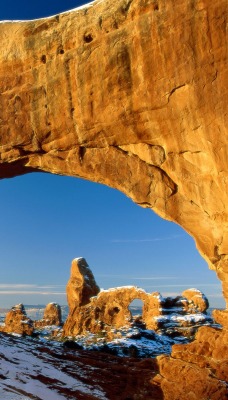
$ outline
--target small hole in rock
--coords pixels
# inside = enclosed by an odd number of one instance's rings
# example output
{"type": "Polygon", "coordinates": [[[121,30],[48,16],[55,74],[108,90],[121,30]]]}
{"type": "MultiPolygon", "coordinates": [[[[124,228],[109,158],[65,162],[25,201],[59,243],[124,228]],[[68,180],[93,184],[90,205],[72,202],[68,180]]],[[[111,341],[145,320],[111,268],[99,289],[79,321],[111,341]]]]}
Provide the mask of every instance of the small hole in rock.
{"type": "Polygon", "coordinates": [[[41,60],[42,63],[46,64],[46,55],[42,55],[41,60]]]}
{"type": "Polygon", "coordinates": [[[62,54],[64,54],[64,50],[62,49],[60,49],[59,53],[62,54]]]}
{"type": "Polygon", "coordinates": [[[84,37],[84,41],[87,43],[89,43],[93,41],[93,38],[91,34],[85,34],[84,37]]]}

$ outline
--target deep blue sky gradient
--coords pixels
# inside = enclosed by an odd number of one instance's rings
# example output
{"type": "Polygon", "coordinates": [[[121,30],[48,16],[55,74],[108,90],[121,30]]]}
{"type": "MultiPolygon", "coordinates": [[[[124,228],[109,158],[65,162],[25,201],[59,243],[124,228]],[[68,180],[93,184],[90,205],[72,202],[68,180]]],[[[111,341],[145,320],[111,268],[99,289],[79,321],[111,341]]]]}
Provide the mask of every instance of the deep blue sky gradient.
{"type": "MultiPolygon", "coordinates": [[[[148,209],[142,209],[121,193],[107,187],[83,180],[40,173],[36,173],[0,181],[0,193],[1,203],[0,216],[1,220],[0,231],[0,307],[11,306],[19,302],[26,304],[46,304],[51,301],[57,301],[61,304],[66,304],[65,288],[70,272],[70,265],[73,258],[82,256],[86,258],[93,271],[99,285],[105,288],[126,285],[137,285],[149,292],[158,290],[164,295],[175,295],[190,287],[198,287],[208,296],[211,306],[223,307],[220,284],[214,272],[210,271],[196,250],[194,242],[179,226],[163,220],[148,209]]],[[[0,19],[33,19],[56,14],[76,7],[82,3],[73,0],[63,1],[20,1],[10,0],[0,5],[0,19]]]]}

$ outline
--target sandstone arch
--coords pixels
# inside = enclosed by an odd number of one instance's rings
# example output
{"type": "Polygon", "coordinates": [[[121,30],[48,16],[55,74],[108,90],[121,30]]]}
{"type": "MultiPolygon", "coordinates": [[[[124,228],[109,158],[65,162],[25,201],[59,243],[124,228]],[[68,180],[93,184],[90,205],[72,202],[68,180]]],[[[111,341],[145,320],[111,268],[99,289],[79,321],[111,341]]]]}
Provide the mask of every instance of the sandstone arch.
{"type": "Polygon", "coordinates": [[[177,222],[195,238],[198,249],[222,281],[224,297],[228,300],[228,264],[227,185],[227,74],[226,37],[227,1],[143,0],[110,0],[95,2],[90,6],[42,20],[23,22],[5,22],[0,24],[1,43],[0,64],[0,177],[4,178],[39,170],[65,175],[80,177],[105,184],[120,190],[141,206],[150,208],[164,218],[177,222]]]}

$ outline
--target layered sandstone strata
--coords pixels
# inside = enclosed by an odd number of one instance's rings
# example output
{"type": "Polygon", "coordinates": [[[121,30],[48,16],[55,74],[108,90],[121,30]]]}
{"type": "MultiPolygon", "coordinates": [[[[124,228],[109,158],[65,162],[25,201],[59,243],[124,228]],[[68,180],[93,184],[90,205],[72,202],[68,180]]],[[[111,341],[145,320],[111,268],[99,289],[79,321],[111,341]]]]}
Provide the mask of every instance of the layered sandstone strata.
{"type": "Polygon", "coordinates": [[[23,22],[5,22],[0,24],[1,45],[0,62],[0,177],[4,178],[38,170],[84,178],[111,186],[123,192],[141,206],[151,208],[162,217],[176,222],[194,237],[199,251],[222,281],[224,296],[228,300],[227,161],[228,157],[227,114],[227,67],[226,40],[227,0],[168,0],[108,0],[95,2],[82,8],[46,19],[23,22]]]}

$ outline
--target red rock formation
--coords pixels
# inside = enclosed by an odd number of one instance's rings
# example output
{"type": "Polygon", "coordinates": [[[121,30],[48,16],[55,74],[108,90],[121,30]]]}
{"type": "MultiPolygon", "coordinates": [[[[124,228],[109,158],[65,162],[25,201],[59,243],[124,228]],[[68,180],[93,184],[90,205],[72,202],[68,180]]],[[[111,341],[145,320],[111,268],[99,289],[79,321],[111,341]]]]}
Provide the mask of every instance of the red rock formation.
{"type": "Polygon", "coordinates": [[[32,335],[34,329],[33,327],[33,323],[27,316],[23,304],[18,304],[11,308],[11,309],[6,315],[5,319],[5,323],[3,327],[1,327],[1,331],[7,333],[15,333],[23,335],[32,335]]]}
{"type": "Polygon", "coordinates": [[[34,327],[36,328],[40,328],[46,326],[53,326],[51,325],[60,326],[62,325],[61,306],[56,303],[49,303],[45,308],[44,312],[43,319],[36,321],[34,321],[34,327]]]}
{"type": "Polygon", "coordinates": [[[228,331],[206,327],[201,327],[196,335],[196,340],[190,344],[184,345],[174,345],[171,356],[161,356],[157,357],[160,374],[155,377],[153,381],[158,383],[161,387],[164,395],[164,400],[202,400],[206,399],[215,400],[224,400],[228,398],[227,382],[228,374],[228,331]]]}
{"type": "MultiPolygon", "coordinates": [[[[227,0],[128,0],[95,1],[91,6],[43,20],[0,24],[1,45],[0,60],[0,177],[4,178],[38,170],[84,178],[111,186],[123,192],[143,207],[149,207],[164,218],[176,222],[194,237],[199,251],[222,281],[224,297],[228,303],[228,253],[227,172],[228,146],[227,123],[227,55],[226,50],[227,0]]],[[[220,321],[227,325],[227,313],[216,313],[220,321]]]]}
{"type": "Polygon", "coordinates": [[[194,288],[190,289],[188,289],[183,292],[182,295],[184,297],[188,300],[184,303],[183,299],[182,302],[183,303],[186,310],[189,311],[197,311],[204,312],[208,309],[209,305],[209,303],[207,299],[203,293],[198,290],[194,288]]]}
{"type": "Polygon", "coordinates": [[[77,258],[72,261],[71,272],[70,278],[68,282],[66,290],[67,294],[67,299],[70,311],[74,311],[75,307],[80,307],[89,303],[92,296],[96,296],[100,290],[98,286],[95,281],[93,274],[84,258],[77,258]]]}
{"type": "Polygon", "coordinates": [[[0,61],[0,178],[9,177],[36,170],[41,170],[63,175],[78,176],[119,189],[139,204],[152,209],[164,218],[177,222],[195,238],[199,251],[217,273],[223,284],[224,297],[228,299],[227,271],[228,259],[227,176],[227,75],[226,40],[227,0],[169,0],[109,0],[95,1],[92,5],[47,19],[23,22],[0,23],[1,46],[0,61]]]}
{"type": "Polygon", "coordinates": [[[183,292],[182,296],[163,298],[160,293],[156,292],[150,294],[139,288],[132,286],[114,288],[100,291],[95,281],[93,274],[84,258],[73,259],[70,279],[67,285],[67,297],[70,311],[67,320],[64,325],[63,336],[68,336],[82,334],[88,332],[97,333],[104,329],[108,334],[114,328],[120,328],[124,326],[130,326],[132,321],[132,317],[129,307],[130,303],[137,298],[143,301],[142,320],[147,329],[159,330],[164,333],[168,327],[170,333],[175,333],[182,330],[186,336],[193,336],[199,325],[207,323],[207,316],[201,313],[206,311],[209,305],[208,301],[204,295],[197,289],[189,289],[183,292]],[[182,327],[186,327],[185,331],[182,327]]]}

